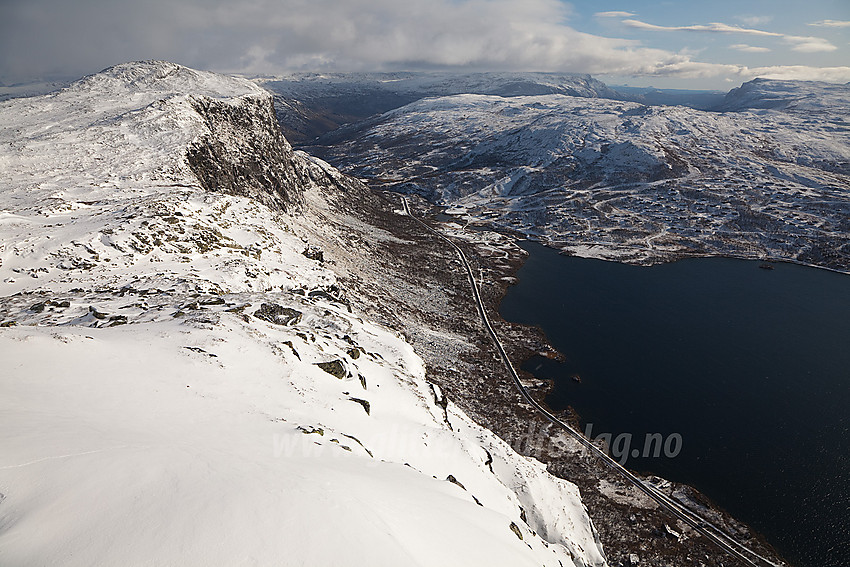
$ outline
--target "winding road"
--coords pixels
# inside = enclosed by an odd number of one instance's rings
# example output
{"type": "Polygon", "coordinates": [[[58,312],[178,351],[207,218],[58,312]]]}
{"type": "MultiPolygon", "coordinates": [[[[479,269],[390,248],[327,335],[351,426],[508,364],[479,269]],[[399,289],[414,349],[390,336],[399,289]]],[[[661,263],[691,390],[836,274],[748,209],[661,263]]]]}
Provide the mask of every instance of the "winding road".
{"type": "Polygon", "coordinates": [[[573,427],[559,419],[532,397],[522,382],[493,327],[486,312],[473,271],[462,249],[449,238],[420,219],[412,215],[406,197],[401,196],[404,213],[426,229],[430,233],[448,244],[455,250],[463,265],[468,278],[473,299],[486,330],[493,342],[503,363],[525,401],[554,425],[561,428],[606,465],[620,474],[627,481],[649,497],[672,516],[682,521],[728,554],[754,567],[784,567],[784,564],[774,563],[746,546],[720,528],[677,501],[672,499],[652,485],[644,481],[622,466],[573,427]]]}

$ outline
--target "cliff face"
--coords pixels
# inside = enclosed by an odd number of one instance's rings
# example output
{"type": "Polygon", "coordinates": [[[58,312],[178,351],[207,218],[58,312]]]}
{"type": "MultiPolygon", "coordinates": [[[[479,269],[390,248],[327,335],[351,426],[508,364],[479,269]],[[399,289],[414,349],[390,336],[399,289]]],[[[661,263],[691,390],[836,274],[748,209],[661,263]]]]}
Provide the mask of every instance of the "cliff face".
{"type": "Polygon", "coordinates": [[[296,207],[302,202],[304,180],[300,175],[291,147],[282,135],[278,126],[270,96],[240,97],[236,102],[217,100],[207,97],[192,97],[191,105],[203,120],[207,131],[191,143],[186,154],[189,165],[205,190],[253,198],[269,207],[281,210],[296,207]]]}

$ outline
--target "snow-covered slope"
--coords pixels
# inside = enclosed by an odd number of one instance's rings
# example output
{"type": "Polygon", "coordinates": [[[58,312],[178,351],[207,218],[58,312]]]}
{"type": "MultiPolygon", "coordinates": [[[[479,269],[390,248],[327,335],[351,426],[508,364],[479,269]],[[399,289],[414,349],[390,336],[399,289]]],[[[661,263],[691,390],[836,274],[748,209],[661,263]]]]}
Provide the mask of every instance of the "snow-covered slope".
{"type": "Polygon", "coordinates": [[[845,270],[850,269],[850,129],[845,113],[850,106],[850,87],[802,84],[794,103],[783,103],[784,110],[743,110],[735,112],[706,112],[683,107],[648,107],[635,103],[557,95],[510,97],[467,95],[425,99],[333,133],[309,148],[348,173],[381,181],[391,187],[420,194],[476,216],[539,237],[573,253],[647,264],[688,255],[731,255],[795,260],[845,270]]]}
{"type": "Polygon", "coordinates": [[[270,96],[257,86],[243,80],[190,69],[169,63],[149,62],[141,64],[123,64],[85,78],[60,91],[40,97],[10,101],[1,106],[0,136],[8,144],[0,162],[10,182],[5,191],[19,192],[26,202],[44,206],[49,200],[85,194],[85,201],[151,194],[175,185],[196,186],[200,183],[208,189],[252,196],[279,208],[298,201],[297,180],[292,177],[292,150],[273,127],[274,115],[270,96]],[[190,159],[186,160],[186,148],[191,146],[190,159]],[[270,184],[274,191],[262,189],[270,184]],[[217,162],[205,168],[208,161],[217,162]]]}
{"type": "Polygon", "coordinates": [[[605,565],[601,549],[575,486],[551,476],[539,462],[520,456],[490,432],[474,424],[425,379],[422,361],[398,333],[369,321],[350,300],[334,269],[357,270],[358,230],[386,239],[378,228],[358,226],[335,206],[366,189],[320,162],[290,149],[272,126],[269,95],[249,82],[195,71],[161,61],[120,65],[49,95],[0,103],[0,324],[0,565],[182,564],[387,565],[605,565]],[[320,242],[324,259],[310,247],[320,242]]]}
{"type": "Polygon", "coordinates": [[[70,77],[68,78],[58,78],[37,80],[30,82],[7,85],[0,82],[0,101],[3,101],[15,98],[30,97],[45,94],[67,86],[78,77],[70,77]]]}
{"type": "Polygon", "coordinates": [[[423,98],[447,96],[459,94],[478,94],[504,96],[559,94],[584,97],[619,99],[625,97],[589,75],[544,73],[421,73],[399,72],[395,73],[363,73],[327,74],[299,73],[279,77],[254,79],[260,84],[274,93],[279,120],[287,136],[295,142],[307,141],[347,123],[351,123],[394,109],[423,98]]]}
{"type": "MultiPolygon", "coordinates": [[[[722,104],[714,110],[721,111],[737,111],[753,109],[769,109],[803,113],[826,113],[845,118],[850,107],[850,84],[836,84],[821,82],[813,82],[767,79],[754,79],[728,92],[722,104]]],[[[812,118],[822,118],[822,116],[816,116],[812,118]]]]}
{"type": "Polygon", "coordinates": [[[458,94],[486,94],[504,96],[547,94],[562,94],[575,96],[615,98],[621,95],[587,74],[502,72],[478,73],[420,73],[398,72],[394,73],[297,73],[279,77],[259,79],[261,83],[274,93],[304,101],[323,96],[340,96],[342,91],[352,92],[381,91],[395,93],[410,93],[418,97],[431,96],[446,96],[458,94]]]}

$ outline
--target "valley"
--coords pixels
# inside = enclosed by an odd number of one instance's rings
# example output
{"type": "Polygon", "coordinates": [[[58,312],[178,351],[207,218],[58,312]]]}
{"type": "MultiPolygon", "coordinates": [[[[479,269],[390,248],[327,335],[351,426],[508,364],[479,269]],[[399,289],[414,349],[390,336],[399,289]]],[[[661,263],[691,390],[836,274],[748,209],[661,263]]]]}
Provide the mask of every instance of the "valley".
{"type": "Polygon", "coordinates": [[[354,176],[403,193],[417,194],[491,226],[523,234],[570,254],[646,265],[694,256],[722,256],[789,261],[846,271],[850,268],[848,236],[850,212],[850,127],[843,116],[850,97],[848,86],[756,80],[730,93],[717,111],[704,111],[678,106],[651,106],[599,96],[616,96],[602,89],[587,94],[482,94],[499,89],[479,87],[468,94],[424,98],[324,134],[304,148],[354,176]]]}
{"type": "MultiPolygon", "coordinates": [[[[412,554],[427,564],[550,565],[594,566],[695,564],[716,567],[739,564],[682,519],[671,516],[606,463],[589,457],[582,442],[558,429],[539,411],[554,383],[528,373],[506,374],[505,361],[561,358],[540,329],[501,319],[499,305],[527,257],[518,241],[530,237],[568,254],[646,265],[705,254],[784,260],[842,271],[848,267],[847,125],[828,97],[842,101],[846,91],[815,85],[822,107],[776,95],[777,85],[757,82],[727,100],[724,112],[644,105],[585,75],[496,74],[411,74],[239,79],[156,61],[120,64],[49,94],[0,102],[0,162],[8,180],[0,197],[0,347],[7,370],[0,383],[7,432],[0,440],[0,560],[49,562],[72,554],[81,565],[98,559],[151,561],[183,554],[189,565],[250,557],[330,564],[357,551],[367,564],[401,564],[412,554]],[[45,545],[37,530],[47,521],[53,535],[45,545]],[[50,491],[36,495],[31,478],[50,491]],[[300,142],[295,150],[281,132],[300,142]]],[[[777,565],[783,563],[765,539],[687,485],[643,475],[651,489],[692,509],[777,565]]],[[[551,415],[575,427],[581,417],[568,407],[551,415]]]]}

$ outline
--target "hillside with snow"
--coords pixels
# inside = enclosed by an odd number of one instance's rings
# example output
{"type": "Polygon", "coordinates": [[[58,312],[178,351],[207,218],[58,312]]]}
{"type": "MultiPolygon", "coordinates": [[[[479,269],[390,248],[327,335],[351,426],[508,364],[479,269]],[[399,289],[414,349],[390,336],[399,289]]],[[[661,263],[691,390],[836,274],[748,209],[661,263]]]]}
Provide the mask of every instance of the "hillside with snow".
{"type": "Polygon", "coordinates": [[[631,102],[553,94],[511,97],[469,94],[424,99],[329,133],[307,148],[348,173],[378,182],[387,188],[420,195],[475,219],[538,238],[571,254],[647,264],[689,256],[719,255],[793,261],[847,271],[850,265],[850,127],[845,118],[850,104],[850,86],[757,79],[728,94],[722,111],[709,112],[678,106],[646,106],[631,102]]]}
{"type": "Polygon", "coordinates": [[[404,244],[399,238],[351,213],[352,204],[371,200],[364,185],[291,148],[277,129],[271,95],[249,82],[159,61],[118,65],[48,95],[0,102],[0,354],[0,565],[272,564],[303,565],[607,565],[600,543],[574,484],[551,476],[540,462],[523,456],[474,421],[426,379],[422,359],[400,333],[373,319],[364,248],[404,244]]]}
{"type": "Polygon", "coordinates": [[[342,125],[359,121],[425,98],[467,94],[478,94],[509,97],[513,96],[555,94],[594,98],[622,99],[624,95],[615,91],[588,75],[576,74],[504,72],[496,73],[395,72],[391,73],[298,73],[277,77],[258,77],[255,82],[274,93],[278,117],[285,135],[294,143],[307,142],[342,125]]]}
{"type": "Polygon", "coordinates": [[[719,111],[738,111],[762,109],[768,109],[801,114],[809,114],[810,119],[823,121],[825,114],[829,122],[846,125],[845,121],[850,100],[850,84],[838,84],[821,82],[766,79],[755,79],[729,91],[722,103],[712,110],[719,111]]]}

